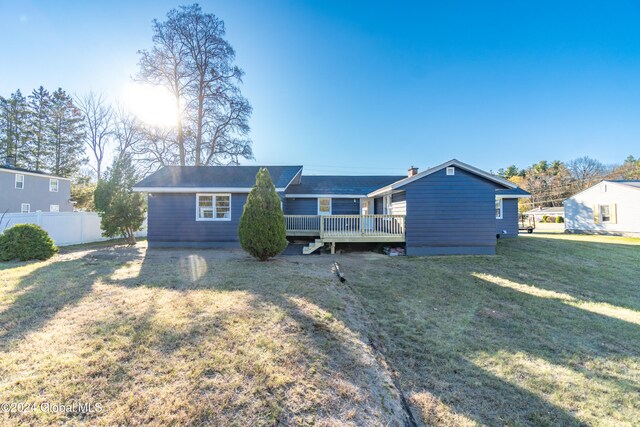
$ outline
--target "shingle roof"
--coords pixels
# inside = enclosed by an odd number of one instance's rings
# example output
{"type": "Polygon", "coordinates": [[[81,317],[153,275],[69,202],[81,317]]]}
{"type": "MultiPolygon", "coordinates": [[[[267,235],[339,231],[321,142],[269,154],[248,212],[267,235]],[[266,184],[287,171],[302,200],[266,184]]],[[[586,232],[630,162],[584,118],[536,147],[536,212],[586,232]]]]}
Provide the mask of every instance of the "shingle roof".
{"type": "Polygon", "coordinates": [[[563,213],[564,211],[564,207],[541,207],[539,208],[535,208],[528,211],[524,212],[526,214],[547,213],[563,213]]]}
{"type": "Polygon", "coordinates": [[[404,176],[326,176],[302,175],[300,184],[291,185],[286,193],[289,194],[308,194],[365,195],[377,189],[388,185],[401,179],[406,178],[404,176]]]}
{"type": "Polygon", "coordinates": [[[497,189],[496,191],[496,195],[505,196],[526,196],[530,195],[530,193],[520,188],[514,188],[512,189],[497,189]]]}
{"type": "Polygon", "coordinates": [[[0,166],[0,169],[10,171],[16,172],[20,173],[21,172],[38,175],[42,175],[44,177],[53,177],[63,179],[70,179],[64,177],[45,172],[41,171],[27,169],[25,168],[6,166],[2,165],[4,166],[0,166]]]}
{"type": "MultiPolygon", "coordinates": [[[[136,184],[133,188],[171,188],[175,187],[188,188],[250,188],[254,186],[257,173],[262,166],[166,166],[136,184]]],[[[265,166],[268,170],[276,188],[285,188],[300,171],[303,166],[265,166]]]]}
{"type": "Polygon", "coordinates": [[[610,180],[610,182],[612,182],[625,185],[628,186],[637,187],[635,188],[640,188],[640,180],[610,180]]]}

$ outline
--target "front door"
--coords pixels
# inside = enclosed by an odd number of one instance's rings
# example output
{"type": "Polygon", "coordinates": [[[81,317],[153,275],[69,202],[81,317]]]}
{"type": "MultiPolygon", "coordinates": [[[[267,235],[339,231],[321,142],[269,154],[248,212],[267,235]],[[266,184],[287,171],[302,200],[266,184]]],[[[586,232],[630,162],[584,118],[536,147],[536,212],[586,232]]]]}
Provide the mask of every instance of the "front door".
{"type": "Polygon", "coordinates": [[[361,198],[361,215],[363,215],[363,229],[367,231],[372,231],[374,228],[374,218],[370,215],[374,214],[374,198],[361,198]]]}

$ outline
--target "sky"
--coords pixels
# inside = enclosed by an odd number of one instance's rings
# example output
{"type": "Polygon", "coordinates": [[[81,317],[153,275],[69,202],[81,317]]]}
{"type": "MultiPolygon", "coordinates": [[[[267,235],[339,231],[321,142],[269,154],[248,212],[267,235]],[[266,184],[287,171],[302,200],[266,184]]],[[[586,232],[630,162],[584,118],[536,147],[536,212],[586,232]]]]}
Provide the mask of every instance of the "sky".
{"type": "MultiPolygon", "coordinates": [[[[255,159],[244,164],[303,164],[307,174],[404,174],[411,164],[423,169],[455,158],[492,172],[513,163],[522,168],[543,159],[567,161],[587,154],[607,164],[620,163],[629,155],[640,156],[640,2],[560,2],[340,1],[219,0],[199,2],[205,11],[225,20],[228,40],[237,52],[237,64],[246,71],[242,91],[254,108],[250,122],[255,159]]],[[[56,1],[0,0],[0,95],[5,96],[20,88],[24,94],[41,85],[50,90],[61,87],[71,93],[102,92],[112,99],[121,99],[137,70],[138,50],[151,48],[151,20],[164,18],[169,10],[181,4],[174,1],[56,1]]]]}

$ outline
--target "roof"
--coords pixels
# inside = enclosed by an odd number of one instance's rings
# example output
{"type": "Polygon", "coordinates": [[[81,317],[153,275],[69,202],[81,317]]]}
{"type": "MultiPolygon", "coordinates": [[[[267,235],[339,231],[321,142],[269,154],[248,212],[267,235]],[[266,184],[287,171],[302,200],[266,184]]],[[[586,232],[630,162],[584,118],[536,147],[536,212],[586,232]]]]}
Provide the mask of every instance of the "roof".
{"type": "Polygon", "coordinates": [[[402,187],[410,183],[439,171],[447,167],[454,166],[462,169],[504,186],[505,187],[511,189],[517,188],[516,184],[503,178],[496,176],[455,159],[453,159],[432,168],[426,170],[410,177],[405,178],[373,192],[367,195],[371,197],[382,194],[387,193],[402,187]]]}
{"type": "Polygon", "coordinates": [[[510,189],[496,189],[495,193],[498,198],[502,198],[523,197],[530,197],[531,195],[530,193],[520,188],[514,188],[510,189]]]}
{"type": "Polygon", "coordinates": [[[540,208],[535,208],[528,211],[524,212],[525,214],[552,213],[564,213],[564,207],[538,207],[540,208]]]}
{"type": "Polygon", "coordinates": [[[70,180],[70,178],[67,178],[48,173],[40,171],[38,171],[17,167],[4,166],[0,166],[0,171],[12,172],[16,173],[32,175],[59,179],[66,180],[70,180]]]}
{"type": "Polygon", "coordinates": [[[302,170],[302,166],[166,166],[137,183],[134,187],[134,191],[163,192],[223,191],[249,192],[255,184],[257,174],[261,167],[266,167],[277,190],[282,192],[302,170]]]}
{"type": "Polygon", "coordinates": [[[607,182],[611,182],[640,189],[640,180],[607,180],[607,182]]]}
{"type": "Polygon", "coordinates": [[[363,196],[381,187],[386,186],[405,177],[403,176],[328,176],[302,175],[300,184],[290,186],[287,191],[287,196],[304,195],[354,195],[363,196]]]}

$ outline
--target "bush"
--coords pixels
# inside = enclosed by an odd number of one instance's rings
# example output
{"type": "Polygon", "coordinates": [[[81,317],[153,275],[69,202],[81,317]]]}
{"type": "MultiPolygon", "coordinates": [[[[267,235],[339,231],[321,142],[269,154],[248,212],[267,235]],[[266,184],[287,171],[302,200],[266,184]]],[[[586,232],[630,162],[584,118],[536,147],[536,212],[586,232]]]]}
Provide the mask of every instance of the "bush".
{"type": "Polygon", "coordinates": [[[53,241],[45,230],[34,224],[18,224],[6,230],[0,237],[0,261],[9,261],[17,259],[23,261],[36,259],[45,260],[53,256],[58,250],[53,241]]]}
{"type": "Polygon", "coordinates": [[[287,246],[285,221],[280,199],[276,192],[267,168],[261,168],[256,177],[256,183],[247,198],[239,225],[239,240],[243,249],[259,260],[264,261],[282,252],[287,246]]]}
{"type": "Polygon", "coordinates": [[[556,219],[556,221],[554,222],[559,223],[564,223],[564,218],[561,216],[557,216],[556,219]]]}

